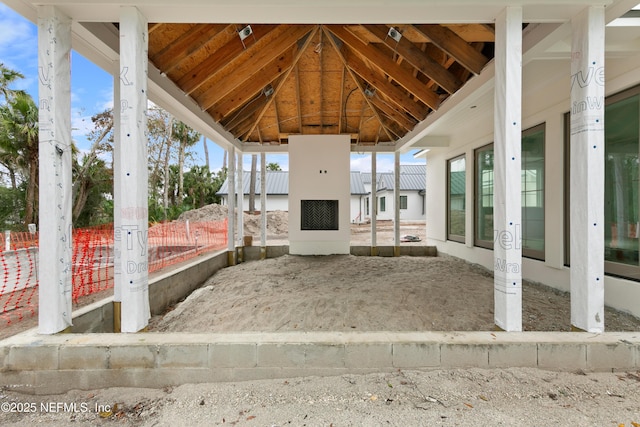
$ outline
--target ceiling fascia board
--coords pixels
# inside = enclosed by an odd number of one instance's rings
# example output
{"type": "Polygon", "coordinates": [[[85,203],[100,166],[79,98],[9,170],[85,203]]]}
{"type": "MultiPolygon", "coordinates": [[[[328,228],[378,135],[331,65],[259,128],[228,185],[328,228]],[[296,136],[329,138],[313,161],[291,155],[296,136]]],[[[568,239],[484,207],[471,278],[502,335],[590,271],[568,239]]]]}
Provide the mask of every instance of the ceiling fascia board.
{"type": "Polygon", "coordinates": [[[605,8],[605,23],[609,23],[620,17],[630,10],[634,7],[637,6],[640,0],[617,0],[605,8]]]}
{"type": "Polygon", "coordinates": [[[493,86],[495,71],[494,61],[490,61],[485,67],[482,73],[469,80],[460,90],[443,101],[438,110],[432,111],[425,120],[417,124],[415,128],[396,142],[396,151],[405,151],[410,149],[414,144],[428,136],[431,128],[437,121],[449,114],[453,114],[458,112],[468,104],[471,105],[475,99],[490,90],[493,86]]]}
{"type": "MultiPolygon", "coordinates": [[[[505,6],[504,0],[475,1],[471,0],[432,0],[428,2],[418,2],[414,0],[395,0],[392,5],[383,0],[325,0],[321,2],[314,0],[280,0],[274,1],[252,0],[221,0],[214,2],[207,0],[122,0],[116,3],[111,1],[61,0],[5,0],[11,7],[13,3],[19,7],[23,4],[54,5],[73,19],[82,22],[118,22],[120,6],[135,6],[151,22],[176,23],[218,23],[243,22],[317,24],[327,23],[346,24],[391,22],[398,24],[416,23],[416,17],[423,17],[419,23],[492,23],[505,6]]],[[[624,4],[618,7],[623,10],[628,0],[520,0],[514,0],[509,5],[522,7],[524,22],[565,22],[585,7],[624,4]]]]}

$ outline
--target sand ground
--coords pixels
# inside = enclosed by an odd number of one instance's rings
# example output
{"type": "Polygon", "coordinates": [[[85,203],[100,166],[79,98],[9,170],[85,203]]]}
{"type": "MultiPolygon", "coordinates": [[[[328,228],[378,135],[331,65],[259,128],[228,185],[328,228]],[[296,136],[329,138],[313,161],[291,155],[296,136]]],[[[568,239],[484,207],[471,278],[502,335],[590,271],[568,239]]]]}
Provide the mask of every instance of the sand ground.
{"type": "MultiPolygon", "coordinates": [[[[184,301],[163,315],[152,318],[150,330],[165,332],[290,331],[296,330],[309,331],[332,330],[383,331],[458,330],[463,331],[494,330],[493,278],[490,271],[452,257],[360,257],[349,255],[317,256],[300,256],[286,255],[275,259],[247,262],[218,272],[184,301]]],[[[570,331],[570,302],[569,295],[541,285],[525,282],[523,286],[523,329],[534,331],[570,331]]],[[[640,319],[608,308],[605,313],[605,323],[607,331],[640,331],[640,319]]]]}
{"type": "MultiPolygon", "coordinates": [[[[404,426],[585,426],[640,427],[640,371],[600,373],[582,372],[555,372],[523,368],[506,369],[400,370],[363,375],[350,375],[206,384],[189,384],[161,389],[115,388],[71,391],[61,395],[31,396],[0,388],[0,425],[13,426],[44,424],[52,427],[73,425],[164,426],[404,426]]],[[[493,328],[493,287],[490,271],[453,258],[379,258],[344,256],[316,257],[285,256],[274,260],[248,262],[219,271],[199,290],[163,315],[152,318],[152,329],[196,331],[280,330],[487,330],[493,328]]],[[[523,325],[525,330],[568,330],[570,322],[568,295],[538,284],[523,284],[523,325]]],[[[640,331],[640,319],[607,308],[605,317],[607,331],[640,331]]],[[[352,244],[369,244],[367,225],[352,231],[352,244]]],[[[378,245],[392,244],[393,230],[379,232],[378,245]]],[[[421,235],[421,225],[412,230],[403,229],[403,233],[421,235]]]]}
{"type": "Polygon", "coordinates": [[[0,411],[0,426],[28,426],[41,424],[53,427],[75,425],[108,426],[333,426],[457,426],[461,427],[494,426],[529,426],[638,427],[640,422],[640,372],[599,373],[571,372],[553,372],[534,369],[485,369],[417,371],[403,370],[365,375],[345,375],[334,377],[315,377],[208,384],[186,384],[175,388],[155,389],[134,389],[116,388],[87,391],[72,391],[62,395],[48,396],[27,396],[0,389],[0,406],[34,408],[33,412],[0,411]],[[65,404],[85,405],[86,411],[42,411],[41,403],[55,408],[65,404]]]}

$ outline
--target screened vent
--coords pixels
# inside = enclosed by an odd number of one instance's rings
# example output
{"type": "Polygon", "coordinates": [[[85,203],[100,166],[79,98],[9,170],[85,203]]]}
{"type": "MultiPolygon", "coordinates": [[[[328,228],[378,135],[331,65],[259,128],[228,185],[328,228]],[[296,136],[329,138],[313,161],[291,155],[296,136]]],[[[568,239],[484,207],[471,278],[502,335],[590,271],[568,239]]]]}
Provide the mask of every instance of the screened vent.
{"type": "Polygon", "coordinates": [[[301,230],[339,230],[339,217],[338,200],[301,200],[301,230]]]}

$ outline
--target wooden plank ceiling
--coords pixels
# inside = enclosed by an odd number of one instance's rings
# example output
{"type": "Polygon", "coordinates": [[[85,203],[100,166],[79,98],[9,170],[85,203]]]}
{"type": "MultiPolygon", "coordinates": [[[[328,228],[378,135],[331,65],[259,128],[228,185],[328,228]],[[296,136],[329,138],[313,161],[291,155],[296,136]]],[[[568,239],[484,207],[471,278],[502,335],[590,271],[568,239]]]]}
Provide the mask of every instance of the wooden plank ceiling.
{"type": "Polygon", "coordinates": [[[149,28],[149,60],[163,73],[174,82],[204,110],[242,142],[270,144],[286,144],[290,134],[350,134],[353,144],[369,145],[398,140],[474,75],[478,74],[493,56],[494,31],[492,26],[480,24],[448,25],[343,25],[151,24],[149,28]]]}

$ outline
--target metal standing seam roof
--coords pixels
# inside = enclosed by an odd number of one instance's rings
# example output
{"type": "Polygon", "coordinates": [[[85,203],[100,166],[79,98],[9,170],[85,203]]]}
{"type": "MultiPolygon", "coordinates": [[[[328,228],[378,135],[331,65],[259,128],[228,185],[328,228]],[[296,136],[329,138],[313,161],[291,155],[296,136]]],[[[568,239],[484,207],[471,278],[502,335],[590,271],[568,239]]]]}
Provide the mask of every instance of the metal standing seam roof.
{"type": "MultiPolygon", "coordinates": [[[[425,189],[425,182],[426,178],[424,174],[400,174],[400,191],[419,191],[425,189]]],[[[380,175],[378,183],[378,191],[392,191],[395,187],[395,181],[393,173],[385,173],[380,175]]]]}
{"type": "Polygon", "coordinates": [[[361,172],[350,172],[350,187],[352,195],[364,195],[369,193],[365,189],[361,172]]]}
{"type": "MultiPolygon", "coordinates": [[[[288,171],[266,171],[266,193],[272,195],[287,195],[289,192],[289,186],[288,171]]],[[[243,171],[243,194],[249,194],[250,182],[250,171],[243,171]]],[[[219,195],[228,195],[228,179],[225,179],[220,189],[216,194],[219,195]]],[[[255,195],[259,195],[261,188],[261,176],[259,172],[256,175],[255,195]]],[[[236,189],[238,185],[238,181],[236,179],[236,189]]]]}
{"type": "MultiPolygon", "coordinates": [[[[425,189],[426,185],[426,165],[400,165],[400,191],[420,191],[425,189]]],[[[377,191],[390,191],[394,189],[395,185],[395,178],[393,172],[386,172],[378,174],[378,182],[377,191]]]]}
{"type": "MultiPolygon", "coordinates": [[[[401,191],[424,190],[425,186],[425,167],[418,165],[401,165],[400,187],[401,191]],[[408,172],[420,171],[420,167],[423,173],[405,173],[408,172]],[[415,168],[404,169],[408,166],[415,166],[415,168]]],[[[287,195],[289,190],[289,182],[288,171],[266,171],[266,185],[267,194],[272,195],[287,195]]],[[[363,187],[368,178],[370,185],[371,173],[365,173],[353,171],[350,174],[350,190],[352,195],[362,195],[370,193],[363,187]]],[[[379,191],[394,189],[394,177],[393,173],[378,173],[379,185],[379,191]]],[[[243,171],[243,194],[249,194],[250,176],[250,171],[243,171]]],[[[226,179],[216,195],[228,195],[228,179],[226,179]]],[[[256,187],[255,194],[260,195],[260,172],[256,177],[256,187]]],[[[236,179],[236,186],[239,184],[236,179]]]]}

